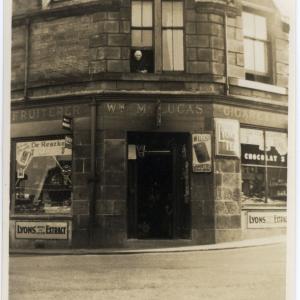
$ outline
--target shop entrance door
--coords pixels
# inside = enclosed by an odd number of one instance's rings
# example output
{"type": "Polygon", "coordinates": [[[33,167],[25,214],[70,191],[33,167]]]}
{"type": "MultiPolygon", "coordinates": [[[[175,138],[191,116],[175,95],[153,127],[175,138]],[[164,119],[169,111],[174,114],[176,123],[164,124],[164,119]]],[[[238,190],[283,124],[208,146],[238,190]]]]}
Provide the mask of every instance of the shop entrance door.
{"type": "Polygon", "coordinates": [[[162,239],[185,238],[189,238],[190,206],[189,201],[187,201],[187,190],[189,188],[185,181],[189,179],[184,177],[187,155],[182,152],[183,148],[186,153],[186,136],[173,134],[167,134],[133,133],[128,135],[128,145],[136,151],[136,157],[132,157],[128,161],[128,237],[142,239],[162,239]]]}
{"type": "Polygon", "coordinates": [[[146,153],[144,158],[138,160],[138,201],[137,206],[138,238],[172,238],[173,234],[173,211],[174,201],[172,193],[173,192],[172,167],[172,152],[166,150],[166,152],[154,152],[146,153]]]}

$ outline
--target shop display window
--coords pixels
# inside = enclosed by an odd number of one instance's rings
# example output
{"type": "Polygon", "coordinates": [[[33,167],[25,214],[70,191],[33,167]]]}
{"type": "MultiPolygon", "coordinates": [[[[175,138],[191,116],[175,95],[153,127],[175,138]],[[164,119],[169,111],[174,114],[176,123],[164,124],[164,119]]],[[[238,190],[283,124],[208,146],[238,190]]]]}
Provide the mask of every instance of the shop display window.
{"type": "Polygon", "coordinates": [[[241,159],[242,167],[242,202],[245,204],[263,204],[267,203],[274,204],[286,204],[287,196],[287,133],[267,131],[244,128],[241,128],[241,151],[242,155],[241,159]]]}
{"type": "Polygon", "coordinates": [[[15,169],[14,192],[14,207],[15,213],[22,214],[63,214],[71,212],[72,190],[72,151],[69,142],[71,140],[63,139],[51,139],[45,140],[18,142],[15,145],[16,155],[15,159],[16,165],[15,169]]]}

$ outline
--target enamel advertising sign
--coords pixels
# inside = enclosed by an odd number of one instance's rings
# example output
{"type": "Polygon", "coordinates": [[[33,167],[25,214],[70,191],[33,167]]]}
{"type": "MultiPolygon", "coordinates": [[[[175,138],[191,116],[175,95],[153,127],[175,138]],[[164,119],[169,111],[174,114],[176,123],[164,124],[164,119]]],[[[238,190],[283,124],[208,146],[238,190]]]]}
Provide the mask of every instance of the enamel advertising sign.
{"type": "Polygon", "coordinates": [[[192,136],[193,168],[193,172],[211,172],[212,170],[211,153],[211,135],[209,134],[193,134],[192,136]]]}

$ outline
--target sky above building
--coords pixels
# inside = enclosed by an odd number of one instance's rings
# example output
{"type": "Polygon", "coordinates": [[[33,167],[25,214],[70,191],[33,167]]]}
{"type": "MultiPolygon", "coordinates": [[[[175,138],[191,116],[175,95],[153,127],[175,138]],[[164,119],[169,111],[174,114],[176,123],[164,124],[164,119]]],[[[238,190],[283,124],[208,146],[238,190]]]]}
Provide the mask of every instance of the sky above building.
{"type": "Polygon", "coordinates": [[[274,0],[275,3],[281,11],[285,16],[290,16],[292,9],[292,4],[294,0],[274,0]]]}

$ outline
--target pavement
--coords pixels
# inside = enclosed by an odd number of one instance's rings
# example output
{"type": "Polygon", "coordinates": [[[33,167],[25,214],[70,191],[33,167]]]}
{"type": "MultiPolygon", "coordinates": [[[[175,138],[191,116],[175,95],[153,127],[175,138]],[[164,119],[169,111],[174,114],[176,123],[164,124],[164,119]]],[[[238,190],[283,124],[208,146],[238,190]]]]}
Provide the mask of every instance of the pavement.
{"type": "Polygon", "coordinates": [[[250,242],[236,243],[229,243],[209,246],[185,247],[178,252],[165,252],[171,249],[154,249],[158,253],[124,252],[131,255],[111,253],[113,255],[97,255],[89,250],[91,255],[14,255],[9,258],[9,300],[51,300],[55,299],[70,300],[80,300],[84,299],[93,300],[182,300],[277,300],[292,299],[285,297],[286,285],[286,244],[275,238],[271,240],[254,240],[250,242]],[[196,249],[207,250],[211,249],[216,251],[197,251],[196,249]],[[233,247],[244,246],[239,248],[233,247]]]}
{"type": "Polygon", "coordinates": [[[271,237],[228,242],[220,243],[216,244],[202,245],[196,245],[169,247],[147,247],[139,249],[119,248],[105,248],[77,249],[11,249],[9,254],[14,255],[22,254],[31,255],[108,255],[127,254],[160,253],[192,252],[197,251],[205,251],[216,250],[233,249],[253,247],[268,245],[280,244],[286,242],[286,235],[280,235],[271,237]]]}

